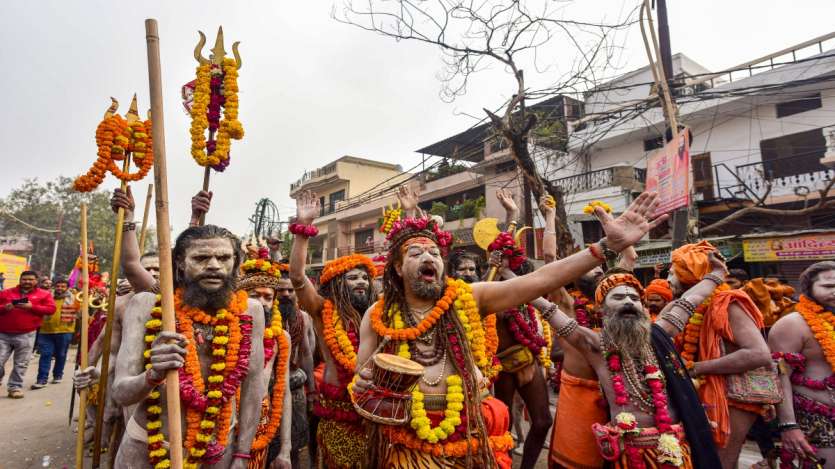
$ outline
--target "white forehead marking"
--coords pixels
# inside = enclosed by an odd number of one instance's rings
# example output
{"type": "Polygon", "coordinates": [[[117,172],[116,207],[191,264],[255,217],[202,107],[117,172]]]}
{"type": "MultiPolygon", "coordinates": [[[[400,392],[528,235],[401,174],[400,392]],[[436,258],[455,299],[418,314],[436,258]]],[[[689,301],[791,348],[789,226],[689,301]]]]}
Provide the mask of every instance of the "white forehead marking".
{"type": "Polygon", "coordinates": [[[614,294],[631,295],[635,295],[640,296],[639,292],[634,287],[626,285],[618,285],[608,292],[607,297],[614,294]]]}

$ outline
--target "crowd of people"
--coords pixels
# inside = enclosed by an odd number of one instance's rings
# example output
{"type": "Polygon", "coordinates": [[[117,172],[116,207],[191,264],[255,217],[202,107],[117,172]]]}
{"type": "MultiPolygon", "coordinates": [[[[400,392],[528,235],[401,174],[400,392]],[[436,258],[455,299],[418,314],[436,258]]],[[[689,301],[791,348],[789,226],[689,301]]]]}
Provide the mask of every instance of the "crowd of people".
{"type": "MultiPolygon", "coordinates": [[[[101,327],[90,326],[90,367],[76,371],[73,385],[94,395],[107,386],[102,438],[114,468],[170,468],[165,377],[168,370],[178,370],[186,468],[302,468],[301,450],[305,448],[311,468],[406,468],[511,467],[517,449],[516,467],[533,468],[545,450],[551,468],[736,468],[746,439],[756,440],[764,457],[759,467],[835,467],[835,261],[813,263],[797,280],[799,293],[777,278],[750,278],[744,269],[729,269],[718,249],[704,241],[674,249],[669,266],[657,266],[654,278],[643,284],[633,272],[638,256],[633,246],[666,218],[651,219],[657,205],[656,194],[643,193],[618,217],[594,207],[605,237],[570,256],[558,259],[553,198],[542,197],[539,207],[545,222],[542,244],[543,263],[531,260],[510,232],[501,232],[489,246],[489,257],[458,249],[442,221],[419,210],[417,191],[402,187],[397,195],[405,217],[385,223],[386,251],[373,258],[356,253],[329,261],[315,279],[308,275],[308,240],[318,234],[313,222],[320,212],[319,198],[309,191],[299,195],[289,258],[282,258],[279,240],[240,239],[223,227],[199,224],[210,208],[212,193],[200,192],[192,200],[191,226],[178,236],[173,250],[176,332],[162,330],[158,255],[139,252],[130,191],[115,191],[111,204],[126,211],[121,264],[124,277],[117,292],[111,344],[104,344],[101,327]],[[105,377],[96,363],[107,352],[111,364],[105,377]]],[[[34,390],[61,380],[80,305],[64,277],[41,289],[36,272],[26,271],[16,287],[0,291],[0,365],[14,358],[7,384],[9,398],[23,398],[23,377],[38,335],[39,367],[34,390]]],[[[507,212],[506,225],[512,227],[519,215],[512,193],[499,191],[497,196],[507,212]]],[[[92,317],[102,325],[107,304],[99,300],[92,317]]],[[[100,277],[85,280],[103,291],[100,277]]]]}

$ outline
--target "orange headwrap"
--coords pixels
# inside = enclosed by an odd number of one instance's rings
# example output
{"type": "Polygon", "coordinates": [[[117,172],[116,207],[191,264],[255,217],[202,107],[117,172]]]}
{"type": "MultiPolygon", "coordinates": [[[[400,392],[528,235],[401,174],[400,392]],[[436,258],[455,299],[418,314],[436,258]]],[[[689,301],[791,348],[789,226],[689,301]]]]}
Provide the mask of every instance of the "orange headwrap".
{"type": "Polygon", "coordinates": [[[326,284],[336,277],[341,275],[355,268],[365,268],[370,278],[375,278],[375,266],[369,257],[359,254],[350,254],[352,255],[343,256],[327,263],[324,267],[319,280],[321,285],[326,284]]]}
{"type": "Polygon", "coordinates": [[[599,305],[603,304],[606,295],[614,288],[621,285],[629,286],[636,289],[643,299],[644,295],[644,288],[634,275],[627,273],[618,273],[606,276],[599,282],[595,295],[595,302],[599,305]]]}
{"type": "Polygon", "coordinates": [[[716,251],[716,248],[708,242],[704,240],[695,244],[688,244],[673,251],[671,257],[673,271],[677,279],[684,285],[689,286],[694,285],[703,279],[704,275],[710,272],[711,268],[708,258],[709,253],[716,251]]]}
{"type": "Polygon", "coordinates": [[[653,279],[650,283],[645,290],[646,295],[654,294],[662,297],[668,302],[672,301],[673,297],[673,293],[668,282],[663,279],[653,279]]]}

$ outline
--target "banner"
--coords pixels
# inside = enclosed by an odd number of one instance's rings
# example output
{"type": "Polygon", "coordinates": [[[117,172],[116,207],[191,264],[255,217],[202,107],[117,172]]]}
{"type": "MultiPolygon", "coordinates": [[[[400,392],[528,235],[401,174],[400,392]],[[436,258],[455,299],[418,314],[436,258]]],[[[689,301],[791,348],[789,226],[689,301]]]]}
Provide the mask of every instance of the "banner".
{"type": "Polygon", "coordinates": [[[789,237],[757,238],[743,240],[744,261],[749,262],[800,261],[805,260],[814,261],[835,259],[835,232],[831,233],[814,233],[789,237]]]}
{"type": "Polygon", "coordinates": [[[10,288],[18,285],[20,274],[28,268],[27,262],[25,257],[18,256],[7,254],[0,254],[0,272],[4,273],[5,280],[3,283],[3,288],[10,288]]]}
{"type": "Polygon", "coordinates": [[[667,144],[660,150],[649,157],[647,165],[646,186],[646,192],[657,192],[659,196],[659,203],[655,216],[670,212],[681,207],[685,207],[689,204],[690,188],[690,179],[689,175],[690,165],[689,142],[689,132],[685,131],[679,133],[677,137],[667,144]]]}

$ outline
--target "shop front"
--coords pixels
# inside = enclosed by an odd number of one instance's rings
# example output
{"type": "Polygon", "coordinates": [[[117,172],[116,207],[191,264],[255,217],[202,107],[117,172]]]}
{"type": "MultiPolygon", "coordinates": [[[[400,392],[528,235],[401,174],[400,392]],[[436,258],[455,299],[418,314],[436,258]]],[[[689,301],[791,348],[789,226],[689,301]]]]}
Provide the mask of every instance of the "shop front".
{"type": "Polygon", "coordinates": [[[783,233],[768,233],[753,235],[744,235],[742,242],[744,257],[752,277],[778,276],[797,288],[799,275],[811,264],[825,260],[835,260],[835,230],[806,230],[801,232],[783,233]]]}

